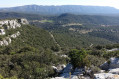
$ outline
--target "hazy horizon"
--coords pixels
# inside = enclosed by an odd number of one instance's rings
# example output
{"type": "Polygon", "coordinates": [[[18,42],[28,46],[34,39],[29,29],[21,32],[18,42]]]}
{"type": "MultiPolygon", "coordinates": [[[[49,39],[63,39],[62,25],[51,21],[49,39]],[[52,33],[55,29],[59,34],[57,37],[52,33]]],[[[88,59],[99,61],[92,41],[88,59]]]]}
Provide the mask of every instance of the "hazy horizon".
{"type": "MultiPolygon", "coordinates": [[[[73,4],[61,5],[44,5],[32,4],[25,4],[27,5],[22,5],[14,6],[4,7],[0,7],[1,8],[10,8],[15,7],[26,6],[31,5],[44,6],[71,6],[69,5],[74,6],[76,6],[73,4]]],[[[77,6],[97,6],[97,7],[102,5],[76,5],[77,6]]],[[[111,6],[101,6],[104,7],[112,7],[118,9],[119,9],[119,8],[118,8],[111,6]]]]}
{"type": "Polygon", "coordinates": [[[119,0],[63,0],[65,1],[61,0],[3,0],[5,1],[1,1],[0,6],[0,8],[14,7],[28,5],[34,5],[32,4],[39,5],[46,5],[51,6],[52,5],[56,6],[57,4],[57,6],[62,5],[76,5],[91,6],[106,6],[113,7],[119,9],[119,4],[118,6],[119,0]]]}

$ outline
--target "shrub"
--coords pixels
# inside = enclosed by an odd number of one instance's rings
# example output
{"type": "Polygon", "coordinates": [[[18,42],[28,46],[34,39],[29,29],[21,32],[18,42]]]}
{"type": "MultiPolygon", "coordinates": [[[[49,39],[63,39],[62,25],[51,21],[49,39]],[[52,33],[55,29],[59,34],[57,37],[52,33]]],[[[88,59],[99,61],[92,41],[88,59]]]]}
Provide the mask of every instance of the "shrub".
{"type": "Polygon", "coordinates": [[[101,69],[99,67],[95,66],[94,66],[92,67],[91,68],[91,69],[93,73],[97,73],[100,72],[101,69]]]}
{"type": "Polygon", "coordinates": [[[88,55],[88,60],[90,60],[91,65],[98,66],[102,65],[106,60],[102,57],[95,56],[91,55],[88,55]]]}
{"type": "Polygon", "coordinates": [[[80,67],[89,66],[90,64],[90,63],[87,57],[88,55],[86,51],[87,50],[82,49],[80,50],[74,49],[70,51],[69,54],[69,55],[71,59],[71,63],[73,64],[74,68],[76,67],[80,67]]]}
{"type": "Polygon", "coordinates": [[[61,48],[57,45],[53,46],[50,48],[54,51],[58,52],[60,49],[61,48]]]}
{"type": "Polygon", "coordinates": [[[16,52],[10,52],[10,55],[12,55],[16,54],[16,52]]]}

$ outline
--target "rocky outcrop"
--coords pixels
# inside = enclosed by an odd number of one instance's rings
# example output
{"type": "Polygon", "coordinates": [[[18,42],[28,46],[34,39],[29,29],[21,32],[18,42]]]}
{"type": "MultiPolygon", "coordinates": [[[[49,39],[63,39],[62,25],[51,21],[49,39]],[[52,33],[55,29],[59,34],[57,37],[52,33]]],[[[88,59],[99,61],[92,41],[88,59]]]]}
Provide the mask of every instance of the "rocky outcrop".
{"type": "Polygon", "coordinates": [[[10,39],[13,38],[17,38],[20,34],[19,30],[18,32],[9,36],[5,38],[1,41],[0,42],[0,46],[6,46],[10,44],[12,40],[10,39]]]}
{"type": "Polygon", "coordinates": [[[63,64],[56,66],[52,66],[52,68],[56,71],[54,72],[60,73],[66,66],[63,64]]]}
{"type": "MultiPolygon", "coordinates": [[[[0,20],[0,36],[7,34],[6,33],[5,29],[6,30],[15,29],[19,27],[20,27],[25,24],[29,24],[30,23],[26,20],[28,19],[21,18],[23,19],[16,19],[4,20],[0,20]]],[[[17,32],[8,36],[4,36],[4,38],[1,38],[0,42],[0,46],[6,46],[10,44],[12,40],[11,39],[11,38],[15,38],[19,36],[20,34],[20,33],[18,30],[17,32]]]]}
{"type": "Polygon", "coordinates": [[[29,24],[27,20],[25,19],[13,19],[11,20],[1,20],[0,23],[0,27],[3,27],[5,29],[14,29],[18,27],[21,27],[21,24],[29,24]]]}
{"type": "Polygon", "coordinates": [[[6,46],[10,44],[11,42],[11,38],[7,37],[5,38],[1,41],[0,42],[0,46],[6,46]]]}
{"type": "Polygon", "coordinates": [[[118,74],[106,73],[97,73],[99,74],[95,74],[95,79],[119,79],[119,75],[118,74]]]}
{"type": "Polygon", "coordinates": [[[119,49],[119,48],[114,48],[106,51],[109,52],[118,51],[119,49]]]}
{"type": "Polygon", "coordinates": [[[110,60],[101,65],[101,68],[104,70],[108,70],[108,73],[102,72],[104,73],[98,73],[93,75],[95,75],[95,79],[119,79],[119,58],[113,57],[114,58],[110,58],[110,60]]]}
{"type": "Polygon", "coordinates": [[[20,34],[19,30],[17,33],[13,34],[9,37],[14,38],[15,38],[19,36],[20,34]]]}
{"type": "Polygon", "coordinates": [[[30,23],[26,20],[28,19],[23,18],[22,19],[18,19],[18,22],[22,24],[28,24],[30,23]]]}
{"type": "Polygon", "coordinates": [[[4,29],[0,29],[0,35],[5,35],[6,34],[4,29]]]}
{"type": "Polygon", "coordinates": [[[109,73],[115,74],[119,74],[119,68],[114,68],[116,69],[109,69],[109,73]]]}
{"type": "Polygon", "coordinates": [[[113,57],[114,58],[110,58],[110,60],[106,62],[102,65],[100,66],[103,67],[105,70],[102,70],[101,71],[97,73],[93,73],[93,77],[92,78],[90,74],[91,70],[92,69],[80,68],[81,69],[77,68],[73,69],[73,66],[71,64],[67,64],[67,66],[63,69],[61,75],[60,73],[59,77],[51,78],[52,79],[67,79],[65,78],[70,79],[119,79],[119,58],[113,57]],[[107,70],[108,69],[108,73],[107,71],[105,72],[106,69],[107,70]],[[89,73],[87,76],[86,73],[87,73],[89,72],[89,73]]]}
{"type": "MultiPolygon", "coordinates": [[[[58,76],[60,77],[50,78],[53,79],[91,79],[88,77],[84,77],[83,75],[84,69],[83,68],[79,69],[80,68],[75,68],[75,70],[73,70],[73,68],[72,64],[68,63],[70,64],[66,64],[68,65],[63,69],[62,69],[60,73],[62,73],[58,76]]],[[[56,66],[56,68],[57,68],[57,67],[56,66]]]]}
{"type": "Polygon", "coordinates": [[[101,68],[104,70],[112,69],[117,68],[119,68],[119,58],[112,57],[114,58],[110,58],[110,60],[101,65],[101,68]]]}
{"type": "Polygon", "coordinates": [[[94,74],[95,78],[96,79],[119,79],[119,68],[114,68],[116,69],[109,69],[109,72],[108,73],[102,72],[104,73],[98,73],[94,74]]]}

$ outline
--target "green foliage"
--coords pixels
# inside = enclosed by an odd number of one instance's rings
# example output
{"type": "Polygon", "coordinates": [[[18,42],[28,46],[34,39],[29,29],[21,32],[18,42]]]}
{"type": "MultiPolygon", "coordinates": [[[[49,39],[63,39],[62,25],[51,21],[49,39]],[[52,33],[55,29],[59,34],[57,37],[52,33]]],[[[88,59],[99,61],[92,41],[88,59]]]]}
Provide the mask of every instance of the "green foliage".
{"type": "Polygon", "coordinates": [[[16,52],[10,52],[10,55],[12,55],[16,54],[16,52]]]}
{"type": "Polygon", "coordinates": [[[87,57],[87,53],[86,50],[82,49],[81,50],[73,49],[73,50],[69,52],[69,55],[71,59],[71,63],[73,64],[74,68],[76,67],[80,67],[89,66],[90,64],[90,63],[87,57]]]}
{"type": "MultiPolygon", "coordinates": [[[[15,76],[19,78],[30,79],[43,79],[50,76],[53,76],[55,73],[51,67],[52,65],[63,64],[61,63],[66,63],[66,60],[59,56],[53,53],[55,52],[52,51],[59,51],[59,48],[53,40],[49,33],[49,32],[46,31],[37,27],[28,25],[22,25],[22,27],[15,30],[11,29],[12,30],[7,31],[7,35],[11,34],[17,31],[20,31],[20,36],[14,39],[12,39],[12,43],[10,45],[6,46],[1,46],[0,49],[0,69],[1,73],[5,78],[8,77],[12,79],[12,77],[12,76],[15,76]],[[54,45],[54,49],[50,49],[53,47],[54,45]]],[[[13,78],[14,79],[14,77],[13,78]]]]}
{"type": "Polygon", "coordinates": [[[99,73],[101,69],[99,67],[95,66],[91,67],[92,72],[95,73],[99,73]]]}
{"type": "Polygon", "coordinates": [[[92,50],[88,53],[91,55],[98,56],[100,57],[104,55],[103,54],[105,53],[105,51],[99,50],[92,50]]]}
{"type": "Polygon", "coordinates": [[[18,78],[14,76],[9,78],[5,78],[1,75],[0,74],[0,79],[18,79],[18,78]]]}
{"type": "Polygon", "coordinates": [[[103,55],[103,57],[108,59],[112,57],[116,57],[119,56],[119,51],[113,51],[111,52],[105,52],[103,55]]]}
{"type": "Polygon", "coordinates": [[[51,47],[52,50],[58,52],[60,49],[61,48],[57,45],[55,45],[51,47]]]}
{"type": "Polygon", "coordinates": [[[50,76],[54,76],[52,75],[55,74],[55,73],[51,67],[52,65],[56,64],[56,65],[60,63],[63,64],[61,63],[65,63],[65,58],[63,61],[62,57],[60,57],[54,54],[53,53],[50,49],[46,49],[48,50],[44,50],[43,52],[37,51],[37,52],[32,50],[28,51],[22,51],[22,53],[17,53],[10,55],[0,55],[0,62],[1,60],[0,66],[3,66],[1,67],[0,68],[1,73],[4,77],[17,76],[19,78],[30,79],[34,79],[36,78],[43,79],[50,76]]]}
{"type": "Polygon", "coordinates": [[[119,30],[118,26],[103,27],[99,24],[106,24],[104,25],[110,24],[110,21],[107,21],[108,17],[105,18],[97,16],[81,16],[73,15],[69,16],[65,15],[56,17],[49,17],[30,15],[21,14],[17,14],[17,16],[12,13],[9,15],[15,15],[10,17],[19,17],[23,16],[28,18],[31,20],[40,20],[47,19],[47,21],[42,21],[47,23],[38,23],[40,22],[30,23],[48,30],[46,31],[37,27],[32,26],[28,25],[24,25],[20,28],[8,30],[6,30],[6,35],[4,36],[0,36],[0,40],[2,40],[5,36],[10,35],[17,32],[18,31],[20,31],[21,35],[15,39],[12,39],[12,43],[8,46],[4,46],[0,47],[0,71],[1,73],[5,78],[14,76],[19,78],[30,79],[43,79],[47,77],[52,77],[55,73],[51,67],[53,65],[61,64],[65,63],[69,61],[69,59],[58,56],[64,54],[69,54],[69,56],[74,67],[81,67],[93,65],[95,67],[92,69],[95,73],[96,72],[100,71],[98,67],[111,57],[119,56],[119,51],[109,52],[106,51],[106,49],[119,48],[119,44],[116,44],[112,45],[113,43],[118,42],[119,38],[118,32],[119,30]],[[62,27],[62,25],[74,22],[72,23],[80,23],[83,25],[79,26],[75,25],[74,26],[62,27]],[[89,30],[91,29],[94,31],[85,34],[81,34],[80,31],[83,30],[89,30]],[[49,30],[53,35],[56,41],[55,43],[49,32],[48,33],[49,30]],[[69,28],[73,28],[77,30],[75,31],[70,31],[69,28]],[[80,49],[85,46],[88,50],[80,49]],[[77,48],[81,50],[74,49],[69,52],[70,48],[71,50],[73,48],[77,48]],[[57,52],[60,51],[60,54],[56,54],[53,52],[57,52]],[[52,20],[54,22],[50,23],[48,23],[52,20]],[[59,45],[55,44],[57,42],[59,45]],[[110,45],[105,45],[107,44],[112,44],[110,45]],[[93,44],[92,48],[91,44],[93,44]],[[61,47],[58,46],[60,45],[61,47]]]}
{"type": "Polygon", "coordinates": [[[117,17],[101,16],[89,15],[77,15],[65,13],[66,14],[61,14],[61,15],[55,18],[55,22],[56,21],[64,24],[73,22],[74,23],[80,23],[93,24],[100,24],[111,25],[109,24],[114,25],[119,25],[118,23],[115,23],[119,21],[119,18],[117,17]]]}
{"type": "MultiPolygon", "coordinates": [[[[33,24],[39,27],[39,26],[51,32],[54,36],[54,37],[58,43],[61,47],[78,47],[78,46],[82,47],[86,47],[92,45],[90,44],[97,45],[104,45],[111,44],[117,42],[117,38],[119,38],[115,36],[119,34],[117,33],[112,33],[110,29],[118,30],[113,28],[116,27],[114,28],[119,28],[116,26],[111,26],[108,28],[100,26],[102,25],[94,24],[90,24],[86,23],[87,21],[85,23],[85,24],[81,22],[84,25],[79,26],[77,25],[73,26],[63,27],[64,24],[77,23],[76,21],[72,22],[61,23],[59,22],[63,20],[61,19],[62,20],[58,20],[58,22],[56,21],[53,23],[45,23],[43,24],[38,22],[32,23],[30,24],[33,24]],[[92,30],[92,32],[87,33],[83,34],[79,33],[83,30],[84,30],[84,32],[88,30],[92,30]],[[68,30],[71,28],[75,29],[75,31],[68,30]],[[106,29],[106,33],[105,31],[106,29]]],[[[79,21],[78,23],[80,23],[79,21]]]]}
{"type": "Polygon", "coordinates": [[[90,61],[91,65],[98,67],[100,67],[101,64],[102,66],[103,62],[104,64],[106,60],[105,59],[105,58],[97,56],[99,55],[96,56],[92,55],[88,55],[88,60],[90,61]]]}
{"type": "Polygon", "coordinates": [[[95,48],[99,50],[103,49],[103,46],[99,45],[98,44],[95,48]]]}

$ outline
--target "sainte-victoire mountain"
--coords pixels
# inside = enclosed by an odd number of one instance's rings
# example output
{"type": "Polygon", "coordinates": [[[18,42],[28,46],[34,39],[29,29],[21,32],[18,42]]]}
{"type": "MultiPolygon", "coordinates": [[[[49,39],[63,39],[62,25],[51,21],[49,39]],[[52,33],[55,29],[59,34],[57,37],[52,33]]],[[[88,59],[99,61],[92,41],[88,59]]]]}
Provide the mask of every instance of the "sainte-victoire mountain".
{"type": "Polygon", "coordinates": [[[35,14],[33,13],[38,14],[52,14],[50,15],[58,14],[67,13],[82,14],[118,14],[119,13],[119,9],[113,8],[114,7],[102,6],[89,6],[75,5],[68,5],[54,6],[50,6],[36,5],[24,5],[26,6],[22,6],[7,8],[2,8],[1,7],[0,12],[18,12],[27,13],[31,13],[35,14]]]}

